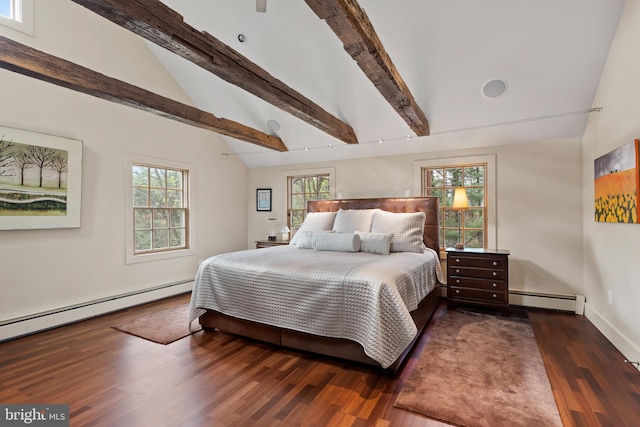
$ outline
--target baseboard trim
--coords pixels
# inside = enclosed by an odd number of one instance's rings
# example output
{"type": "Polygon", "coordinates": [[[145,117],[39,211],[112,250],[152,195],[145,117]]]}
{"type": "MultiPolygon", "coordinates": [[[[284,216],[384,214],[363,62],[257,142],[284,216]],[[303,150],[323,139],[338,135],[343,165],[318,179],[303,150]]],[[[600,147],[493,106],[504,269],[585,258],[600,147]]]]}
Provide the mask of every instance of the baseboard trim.
{"type": "MultiPolygon", "coordinates": [[[[596,310],[593,306],[586,304],[585,309],[585,317],[611,342],[624,356],[628,361],[640,361],[640,348],[635,344],[625,335],[614,326],[596,310]]],[[[634,366],[639,370],[640,370],[640,366],[634,366]]]]}
{"type": "Polygon", "coordinates": [[[0,323],[0,342],[39,332],[83,320],[95,317],[119,310],[187,292],[192,291],[194,280],[188,280],[154,287],[142,290],[86,302],[70,306],[62,307],[53,310],[5,320],[0,323]]]}

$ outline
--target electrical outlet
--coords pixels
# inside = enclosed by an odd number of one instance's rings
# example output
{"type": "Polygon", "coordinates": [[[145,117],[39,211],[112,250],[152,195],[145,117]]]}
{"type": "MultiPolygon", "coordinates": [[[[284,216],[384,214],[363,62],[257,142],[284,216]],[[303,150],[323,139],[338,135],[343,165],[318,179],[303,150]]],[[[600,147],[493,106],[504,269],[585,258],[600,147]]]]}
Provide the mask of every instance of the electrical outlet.
{"type": "Polygon", "coordinates": [[[613,303],[613,301],[612,292],[609,288],[608,293],[608,302],[611,306],[613,303]]]}
{"type": "Polygon", "coordinates": [[[405,189],[404,192],[404,196],[406,197],[410,197],[411,195],[411,190],[409,189],[405,189]]]}

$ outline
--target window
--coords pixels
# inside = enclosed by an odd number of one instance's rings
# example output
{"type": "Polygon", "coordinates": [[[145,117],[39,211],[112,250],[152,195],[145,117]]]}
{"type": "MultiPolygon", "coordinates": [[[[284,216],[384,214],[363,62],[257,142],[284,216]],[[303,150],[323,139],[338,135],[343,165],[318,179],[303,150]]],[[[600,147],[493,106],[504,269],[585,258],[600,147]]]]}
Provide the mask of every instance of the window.
{"type": "Polygon", "coordinates": [[[135,254],[157,251],[186,248],[188,244],[186,237],[188,211],[186,207],[186,189],[184,184],[187,179],[187,171],[135,164],[133,168],[133,204],[134,226],[134,250],[135,254]]]}
{"type": "Polygon", "coordinates": [[[20,11],[21,2],[16,0],[0,0],[0,15],[7,18],[19,21],[21,21],[21,9],[20,11]]]}
{"type": "Polygon", "coordinates": [[[0,24],[20,31],[33,36],[33,0],[0,0],[0,24]]]}
{"type": "Polygon", "coordinates": [[[305,175],[287,176],[287,192],[288,196],[287,205],[287,222],[293,235],[302,224],[307,213],[307,201],[312,200],[324,200],[331,199],[331,173],[322,173],[305,175]]]}
{"type": "Polygon", "coordinates": [[[440,243],[444,247],[453,247],[458,241],[459,235],[465,247],[474,248],[485,248],[485,236],[487,227],[486,218],[486,164],[472,164],[445,166],[446,167],[423,168],[423,194],[429,196],[437,196],[439,200],[440,243]],[[460,225],[458,221],[459,212],[452,209],[454,190],[458,187],[465,188],[469,202],[469,208],[460,212],[460,225]]]}
{"type": "Polygon", "coordinates": [[[190,222],[189,182],[191,165],[159,159],[145,158],[141,156],[127,155],[127,168],[129,172],[127,191],[127,262],[135,262],[180,256],[192,253],[190,222]]]}

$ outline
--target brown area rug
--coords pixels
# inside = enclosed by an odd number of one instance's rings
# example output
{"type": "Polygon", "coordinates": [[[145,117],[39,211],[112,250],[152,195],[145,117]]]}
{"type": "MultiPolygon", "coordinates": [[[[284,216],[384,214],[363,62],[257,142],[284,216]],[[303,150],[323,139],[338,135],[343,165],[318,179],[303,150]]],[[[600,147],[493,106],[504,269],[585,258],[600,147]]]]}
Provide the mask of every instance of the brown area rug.
{"type": "MultiPolygon", "coordinates": [[[[182,306],[163,310],[152,314],[143,316],[137,319],[112,326],[112,328],[146,339],[161,344],[168,344],[185,337],[191,334],[188,325],[188,317],[189,305],[187,304],[182,306]]],[[[202,328],[195,327],[193,332],[196,332],[202,328]]]]}
{"type": "Polygon", "coordinates": [[[462,311],[447,311],[437,322],[421,355],[396,401],[395,406],[451,424],[468,427],[562,426],[562,424],[540,353],[528,319],[509,318],[462,311]]]}

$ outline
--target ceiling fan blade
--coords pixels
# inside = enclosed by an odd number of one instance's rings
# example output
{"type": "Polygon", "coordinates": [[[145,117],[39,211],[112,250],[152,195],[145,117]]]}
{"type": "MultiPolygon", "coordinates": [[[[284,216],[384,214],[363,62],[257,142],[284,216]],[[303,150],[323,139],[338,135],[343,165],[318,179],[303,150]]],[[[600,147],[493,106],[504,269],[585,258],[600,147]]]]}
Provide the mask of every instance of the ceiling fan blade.
{"type": "Polygon", "coordinates": [[[266,12],[267,0],[256,0],[256,11],[258,12],[262,12],[262,13],[266,12]]]}

